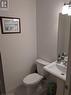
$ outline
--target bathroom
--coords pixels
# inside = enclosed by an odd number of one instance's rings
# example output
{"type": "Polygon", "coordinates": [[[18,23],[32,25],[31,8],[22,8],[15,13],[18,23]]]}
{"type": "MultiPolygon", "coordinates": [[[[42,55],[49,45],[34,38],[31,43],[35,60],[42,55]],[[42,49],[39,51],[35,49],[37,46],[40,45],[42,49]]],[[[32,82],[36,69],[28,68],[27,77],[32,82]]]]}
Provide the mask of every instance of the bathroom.
{"type": "MultiPolygon", "coordinates": [[[[39,58],[43,59],[50,62],[56,61],[57,57],[57,49],[58,31],[58,24],[59,14],[62,10],[62,8],[65,2],[69,1],[67,0],[8,0],[8,7],[4,9],[5,8],[0,8],[0,16],[11,17],[15,17],[20,18],[21,29],[21,33],[9,34],[2,34],[0,31],[0,49],[2,61],[3,70],[5,86],[6,93],[10,95],[11,92],[22,84],[22,81],[24,77],[32,72],[33,66],[35,62],[36,59],[39,58]]],[[[19,92],[22,93],[22,92],[23,91],[19,92]]]]}

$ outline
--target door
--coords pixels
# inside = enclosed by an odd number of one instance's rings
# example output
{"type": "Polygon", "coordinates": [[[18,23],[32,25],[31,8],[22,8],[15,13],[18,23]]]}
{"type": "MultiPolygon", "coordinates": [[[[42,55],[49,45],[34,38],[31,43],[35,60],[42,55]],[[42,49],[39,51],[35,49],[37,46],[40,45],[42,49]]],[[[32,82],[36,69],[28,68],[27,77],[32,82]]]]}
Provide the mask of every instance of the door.
{"type": "Polygon", "coordinates": [[[1,22],[0,25],[0,95],[5,95],[6,91],[5,93],[5,85],[4,80],[3,67],[2,60],[1,47],[1,22]]]}
{"type": "Polygon", "coordinates": [[[66,80],[65,87],[64,95],[71,95],[71,17],[70,19],[70,33],[69,46],[68,57],[68,61],[67,72],[67,76],[66,80]]]}
{"type": "Polygon", "coordinates": [[[3,94],[5,95],[5,87],[4,80],[3,69],[2,64],[1,53],[0,54],[0,95],[3,94]]]}

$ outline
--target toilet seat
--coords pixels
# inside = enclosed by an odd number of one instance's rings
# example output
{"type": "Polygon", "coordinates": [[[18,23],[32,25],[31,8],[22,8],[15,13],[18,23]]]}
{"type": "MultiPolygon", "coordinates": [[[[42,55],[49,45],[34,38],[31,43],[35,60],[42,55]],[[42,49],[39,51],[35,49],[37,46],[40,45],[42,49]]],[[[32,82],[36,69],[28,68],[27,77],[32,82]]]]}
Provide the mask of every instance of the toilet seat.
{"type": "Polygon", "coordinates": [[[36,84],[42,80],[43,78],[44,77],[36,73],[32,73],[32,74],[27,75],[24,79],[23,81],[25,85],[32,85],[36,84]]]}

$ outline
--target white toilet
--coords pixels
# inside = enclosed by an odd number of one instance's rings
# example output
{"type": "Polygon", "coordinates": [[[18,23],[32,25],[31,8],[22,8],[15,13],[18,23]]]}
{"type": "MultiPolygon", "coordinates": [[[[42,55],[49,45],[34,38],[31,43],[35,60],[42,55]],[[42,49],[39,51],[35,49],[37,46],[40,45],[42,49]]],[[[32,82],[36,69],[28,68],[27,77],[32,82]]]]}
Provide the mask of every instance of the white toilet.
{"type": "Polygon", "coordinates": [[[42,79],[43,79],[45,74],[43,68],[44,66],[49,64],[49,62],[47,62],[41,59],[37,59],[35,62],[37,66],[37,72],[39,73],[34,73],[27,75],[23,80],[24,85],[25,84],[27,91],[27,95],[37,95],[32,93],[36,91],[35,90],[37,89],[37,86],[38,88],[41,83],[42,79]]]}

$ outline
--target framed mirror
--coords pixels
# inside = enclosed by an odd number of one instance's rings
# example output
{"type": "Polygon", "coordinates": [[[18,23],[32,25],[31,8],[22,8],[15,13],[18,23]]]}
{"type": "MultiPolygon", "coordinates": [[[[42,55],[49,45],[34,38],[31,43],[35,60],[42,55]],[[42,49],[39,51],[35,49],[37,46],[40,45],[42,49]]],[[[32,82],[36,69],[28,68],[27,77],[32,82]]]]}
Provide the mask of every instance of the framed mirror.
{"type": "Polygon", "coordinates": [[[57,48],[57,56],[58,54],[62,55],[62,53],[66,53],[64,54],[68,55],[69,42],[70,30],[70,16],[66,15],[64,15],[60,13],[59,16],[58,30],[58,41],[57,45],[58,43],[57,48]]]}

